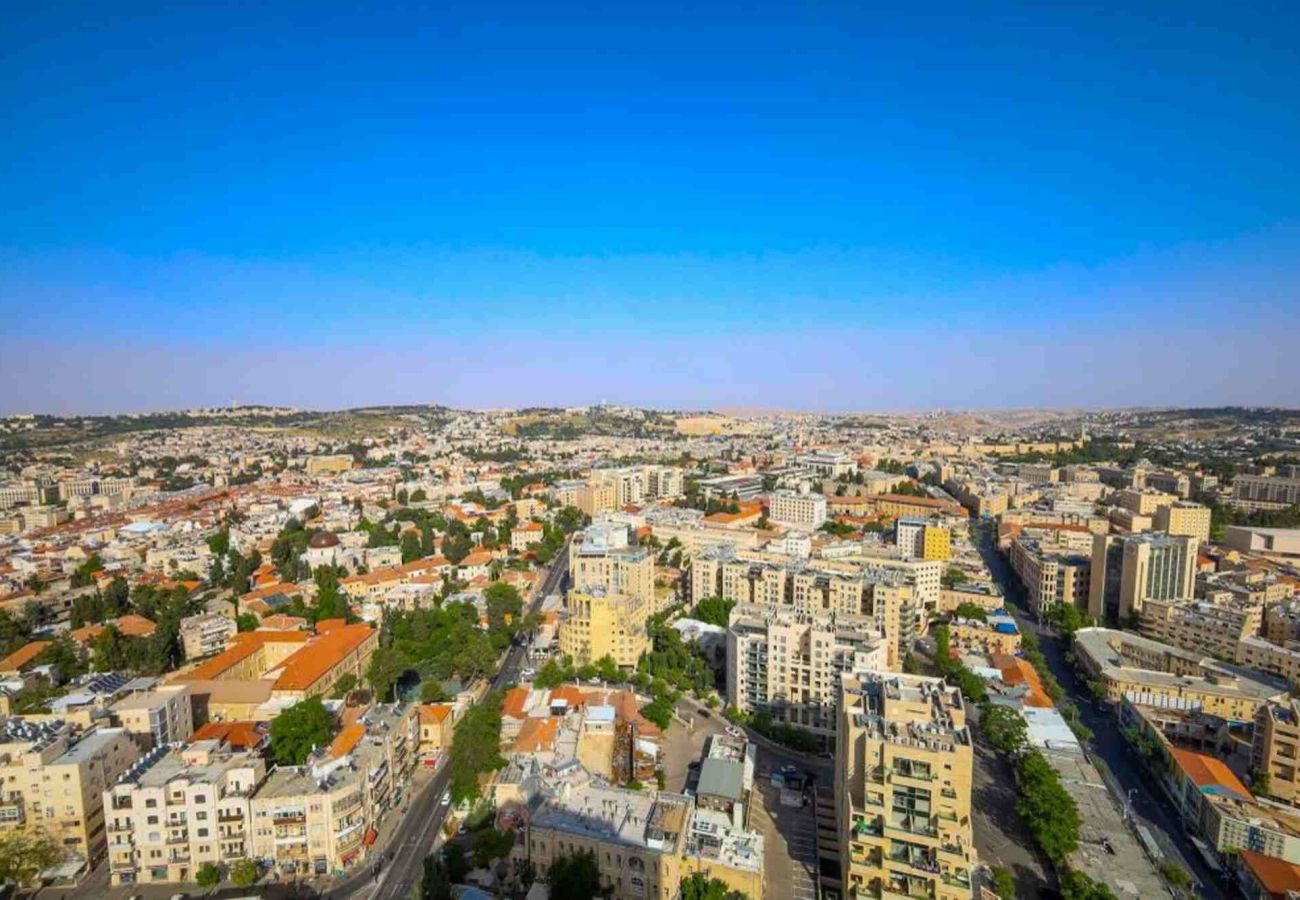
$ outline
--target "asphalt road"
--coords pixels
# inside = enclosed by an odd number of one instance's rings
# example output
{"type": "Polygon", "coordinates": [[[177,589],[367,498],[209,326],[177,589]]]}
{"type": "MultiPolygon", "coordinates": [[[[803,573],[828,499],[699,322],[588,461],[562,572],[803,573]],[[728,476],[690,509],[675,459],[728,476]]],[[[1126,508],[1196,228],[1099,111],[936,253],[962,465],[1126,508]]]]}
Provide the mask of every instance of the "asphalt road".
{"type": "Polygon", "coordinates": [[[1195,895],[1212,900],[1230,896],[1187,837],[1178,816],[1171,810],[1158,788],[1153,785],[1141,761],[1122,736],[1108,708],[1092,700],[1083,681],[1066,659],[1064,643],[1053,630],[1038,623],[1029,610],[1025,594],[1009,564],[997,550],[987,529],[980,528],[979,549],[996,580],[1002,585],[1021,631],[1032,633],[1038,641],[1053,674],[1079,709],[1081,720],[1094,733],[1087,749],[1103,761],[1130,799],[1128,807],[1133,820],[1148,829],[1166,857],[1179,864],[1201,883],[1195,895]]]}
{"type": "MultiPolygon", "coordinates": [[[[432,780],[412,802],[383,852],[385,861],[377,881],[371,874],[370,864],[363,865],[354,876],[325,892],[323,896],[332,900],[351,898],[358,900],[406,900],[422,876],[423,864],[451,808],[441,805],[441,799],[450,782],[449,769],[440,765],[432,780]]],[[[568,572],[568,543],[560,550],[527,612],[536,611],[545,597],[560,590],[568,572]]],[[[495,690],[518,679],[525,658],[526,648],[511,646],[489,689],[495,690]]]]}

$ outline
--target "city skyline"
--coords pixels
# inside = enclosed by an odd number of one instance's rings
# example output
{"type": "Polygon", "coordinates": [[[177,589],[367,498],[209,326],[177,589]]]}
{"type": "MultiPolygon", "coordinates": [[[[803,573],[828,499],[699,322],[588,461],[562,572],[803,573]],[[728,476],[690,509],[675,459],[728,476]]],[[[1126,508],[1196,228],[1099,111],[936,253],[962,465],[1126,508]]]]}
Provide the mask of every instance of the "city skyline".
{"type": "Polygon", "coordinates": [[[1284,37],[1299,24],[1294,6],[1263,3],[1243,12],[1197,2],[1173,19],[1152,5],[1105,13],[992,6],[974,21],[955,3],[917,12],[759,5],[740,17],[716,7],[673,8],[623,8],[598,14],[489,5],[437,10],[264,7],[255,19],[189,7],[107,17],[69,4],[19,10],[6,31],[0,93],[16,124],[0,155],[0,338],[0,412],[107,413],[253,402],[325,408],[428,401],[477,408],[610,402],[679,408],[757,405],[805,410],[1300,404],[1291,351],[1300,296],[1300,181],[1290,161],[1300,155],[1300,123],[1286,113],[1300,86],[1300,68],[1284,37]]]}

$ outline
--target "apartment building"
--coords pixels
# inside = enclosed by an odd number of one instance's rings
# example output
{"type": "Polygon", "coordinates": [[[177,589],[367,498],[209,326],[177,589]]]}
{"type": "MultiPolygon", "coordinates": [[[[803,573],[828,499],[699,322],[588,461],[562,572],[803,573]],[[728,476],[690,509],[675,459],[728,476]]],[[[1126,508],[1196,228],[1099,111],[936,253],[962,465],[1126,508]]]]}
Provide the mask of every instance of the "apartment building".
{"type": "Polygon", "coordinates": [[[594,516],[599,512],[616,509],[618,505],[618,486],[611,482],[585,482],[576,487],[573,496],[573,505],[589,516],[594,516]]]}
{"type": "Polygon", "coordinates": [[[632,668],[649,647],[647,623],[652,613],[652,604],[637,596],[608,591],[599,586],[586,591],[571,590],[567,596],[561,617],[558,637],[561,653],[572,657],[576,666],[592,663],[608,655],[622,668],[632,668]]]}
{"type": "Polygon", "coordinates": [[[1290,528],[1268,528],[1249,526],[1227,526],[1224,532],[1224,543],[1230,547],[1241,552],[1268,556],[1287,557],[1300,557],[1300,529],[1290,528]]]}
{"type": "Polygon", "coordinates": [[[889,658],[888,643],[871,618],[848,614],[830,615],[769,611],[763,612],[755,607],[743,607],[734,613],[726,635],[726,679],[728,704],[748,713],[768,712],[776,722],[801,726],[825,737],[833,736],[840,674],[866,668],[886,669],[898,662],[889,658]]]}
{"type": "Polygon", "coordinates": [[[1093,541],[1088,607],[1089,615],[1108,621],[1125,621],[1140,613],[1144,600],[1191,600],[1194,594],[1198,540],[1192,536],[1143,533],[1131,535],[1095,535],[1093,541]]]}
{"type": "Polygon", "coordinates": [[[1162,531],[1172,535],[1193,537],[1199,542],[1204,543],[1209,541],[1211,518],[1210,509],[1204,505],[1187,501],[1178,501],[1158,506],[1153,518],[1153,527],[1158,531],[1162,531]]]}
{"type": "Polygon", "coordinates": [[[233,618],[216,613],[205,613],[184,618],[180,621],[180,636],[185,660],[193,660],[215,654],[225,649],[227,643],[238,631],[237,623],[233,618]]]}
{"type": "Polygon", "coordinates": [[[1115,704],[1125,699],[1137,707],[1198,711],[1234,723],[1251,723],[1261,706],[1284,697],[1289,689],[1286,683],[1264,673],[1222,662],[1200,652],[1182,649],[1131,633],[1103,628],[1084,628],[1074,633],[1073,648],[1078,664],[1088,679],[1099,681],[1105,688],[1107,700],[1115,704]]]}
{"type": "Polygon", "coordinates": [[[1238,646],[1243,639],[1257,634],[1262,624],[1263,609],[1261,605],[1239,603],[1219,604],[1202,601],[1162,600],[1149,599],[1143,605],[1139,620],[1139,631],[1146,637],[1189,650],[1197,650],[1225,660],[1237,660],[1238,646]]]}
{"type": "Polygon", "coordinates": [[[145,690],[132,692],[112,703],[108,712],[115,725],[123,728],[136,739],[137,744],[145,751],[188,739],[193,732],[194,724],[191,687],[186,684],[164,684],[145,690]]]}
{"type": "Polygon", "coordinates": [[[230,751],[215,740],[203,740],[186,748],[158,747],[137,762],[103,793],[103,801],[108,826],[110,884],[119,885],[193,881],[204,864],[227,865],[253,855],[248,833],[251,796],[267,775],[265,761],[255,753],[230,751]]]}
{"type": "Polygon", "coordinates": [[[0,781],[3,785],[3,803],[0,807],[0,830],[27,828],[48,832],[64,849],[95,865],[105,854],[107,846],[103,808],[103,793],[139,756],[139,749],[125,730],[116,728],[97,728],[77,737],[69,724],[58,720],[34,721],[15,716],[0,723],[0,781]]]}
{"type": "Polygon", "coordinates": [[[315,875],[355,867],[367,854],[365,835],[408,790],[419,752],[419,721],[415,706],[374,706],[357,723],[343,728],[329,747],[318,751],[302,767],[280,767],[272,770],[250,801],[250,839],[253,856],[270,862],[272,869],[283,877],[315,875]]]}
{"type": "Polygon", "coordinates": [[[1237,474],[1233,480],[1233,504],[1239,508],[1248,511],[1281,509],[1300,504],[1300,466],[1283,466],[1277,475],[1237,474]]]}
{"type": "Polygon", "coordinates": [[[1171,505],[1176,498],[1168,494],[1149,489],[1123,489],[1115,492],[1111,498],[1114,504],[1141,516],[1153,516],[1159,507],[1171,505]]]}
{"type": "Polygon", "coordinates": [[[613,900],[670,900],[680,895],[682,880],[695,872],[723,881],[728,888],[756,898],[763,895],[763,839],[759,834],[734,827],[721,812],[694,807],[690,797],[664,792],[641,792],[589,783],[561,782],[532,815],[525,829],[526,854],[542,878],[556,859],[585,851],[595,855],[602,886],[613,900]]]}
{"type": "Polygon", "coordinates": [[[1235,661],[1240,665],[1275,675],[1293,684],[1300,684],[1300,647],[1295,643],[1277,644],[1257,635],[1244,637],[1239,641],[1236,650],[1235,661]]]}
{"type": "Polygon", "coordinates": [[[972,896],[974,872],[978,862],[973,843],[971,808],[973,749],[961,692],[936,678],[891,673],[867,672],[842,677],[835,769],[835,789],[845,897],[926,897],[938,900],[968,900],[972,896]]]}
{"type": "Polygon", "coordinates": [[[948,560],[951,555],[951,530],[939,520],[919,517],[901,517],[895,523],[895,541],[900,551],[909,556],[927,560],[948,560]]]}
{"type": "Polygon", "coordinates": [[[1025,586],[1031,607],[1038,615],[1058,605],[1071,605],[1085,609],[1089,593],[1091,574],[1091,562],[1086,556],[1057,552],[1047,549],[1036,540],[1022,535],[1011,542],[1009,557],[1012,568],[1025,586]]]}
{"type": "Polygon", "coordinates": [[[770,520],[787,527],[811,531],[817,530],[827,519],[827,500],[825,495],[784,490],[778,490],[771,495],[768,514],[770,520]]]}
{"type": "Polygon", "coordinates": [[[655,587],[655,558],[648,549],[629,545],[628,528],[619,524],[598,522],[574,536],[569,548],[571,589],[580,593],[600,589],[608,593],[632,595],[651,607],[651,614],[658,611],[655,587]]]}
{"type": "MultiPolygon", "coordinates": [[[[896,668],[926,624],[926,609],[909,563],[901,560],[798,560],[775,554],[738,554],[726,548],[692,559],[692,595],[696,598],[716,596],[736,602],[738,611],[762,616],[769,612],[783,612],[814,616],[855,616],[870,622],[886,641],[887,667],[896,668]]],[[[933,567],[934,592],[937,597],[940,562],[924,562],[928,575],[933,567]]]]}
{"type": "Polygon", "coordinates": [[[1191,492],[1191,478],[1185,474],[1174,472],[1153,472],[1146,473],[1145,480],[1146,486],[1154,490],[1184,498],[1188,497],[1191,492]]]}
{"type": "Polygon", "coordinates": [[[1254,771],[1268,774],[1268,795],[1291,805],[1300,805],[1300,701],[1288,697],[1278,702],[1262,704],[1256,714],[1252,743],[1251,764],[1254,771]]]}

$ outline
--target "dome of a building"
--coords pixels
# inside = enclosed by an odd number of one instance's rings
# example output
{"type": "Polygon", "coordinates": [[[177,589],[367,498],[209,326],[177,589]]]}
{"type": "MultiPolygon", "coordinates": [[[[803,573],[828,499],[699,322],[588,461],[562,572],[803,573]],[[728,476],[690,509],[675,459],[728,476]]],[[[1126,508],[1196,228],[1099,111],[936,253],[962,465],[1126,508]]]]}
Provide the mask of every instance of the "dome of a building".
{"type": "Polygon", "coordinates": [[[338,546],[340,542],[336,535],[330,532],[321,531],[315,534],[311,537],[308,543],[309,548],[316,549],[323,549],[338,546]]]}

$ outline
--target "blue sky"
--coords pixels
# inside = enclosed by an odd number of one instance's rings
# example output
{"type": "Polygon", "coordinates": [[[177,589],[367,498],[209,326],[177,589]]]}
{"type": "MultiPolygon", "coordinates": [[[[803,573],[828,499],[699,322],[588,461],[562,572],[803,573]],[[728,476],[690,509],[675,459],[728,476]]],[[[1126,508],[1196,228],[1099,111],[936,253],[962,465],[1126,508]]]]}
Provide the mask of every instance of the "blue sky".
{"type": "Polygon", "coordinates": [[[174,5],[146,12],[105,4],[32,4],[12,11],[0,35],[0,101],[8,114],[0,155],[0,411],[116,411],[239,401],[330,407],[387,401],[493,406],[608,400],[668,407],[759,405],[837,410],[1046,405],[1300,403],[1293,358],[1300,317],[1300,9],[1291,3],[1074,5],[802,4],[543,6],[174,5]]]}

